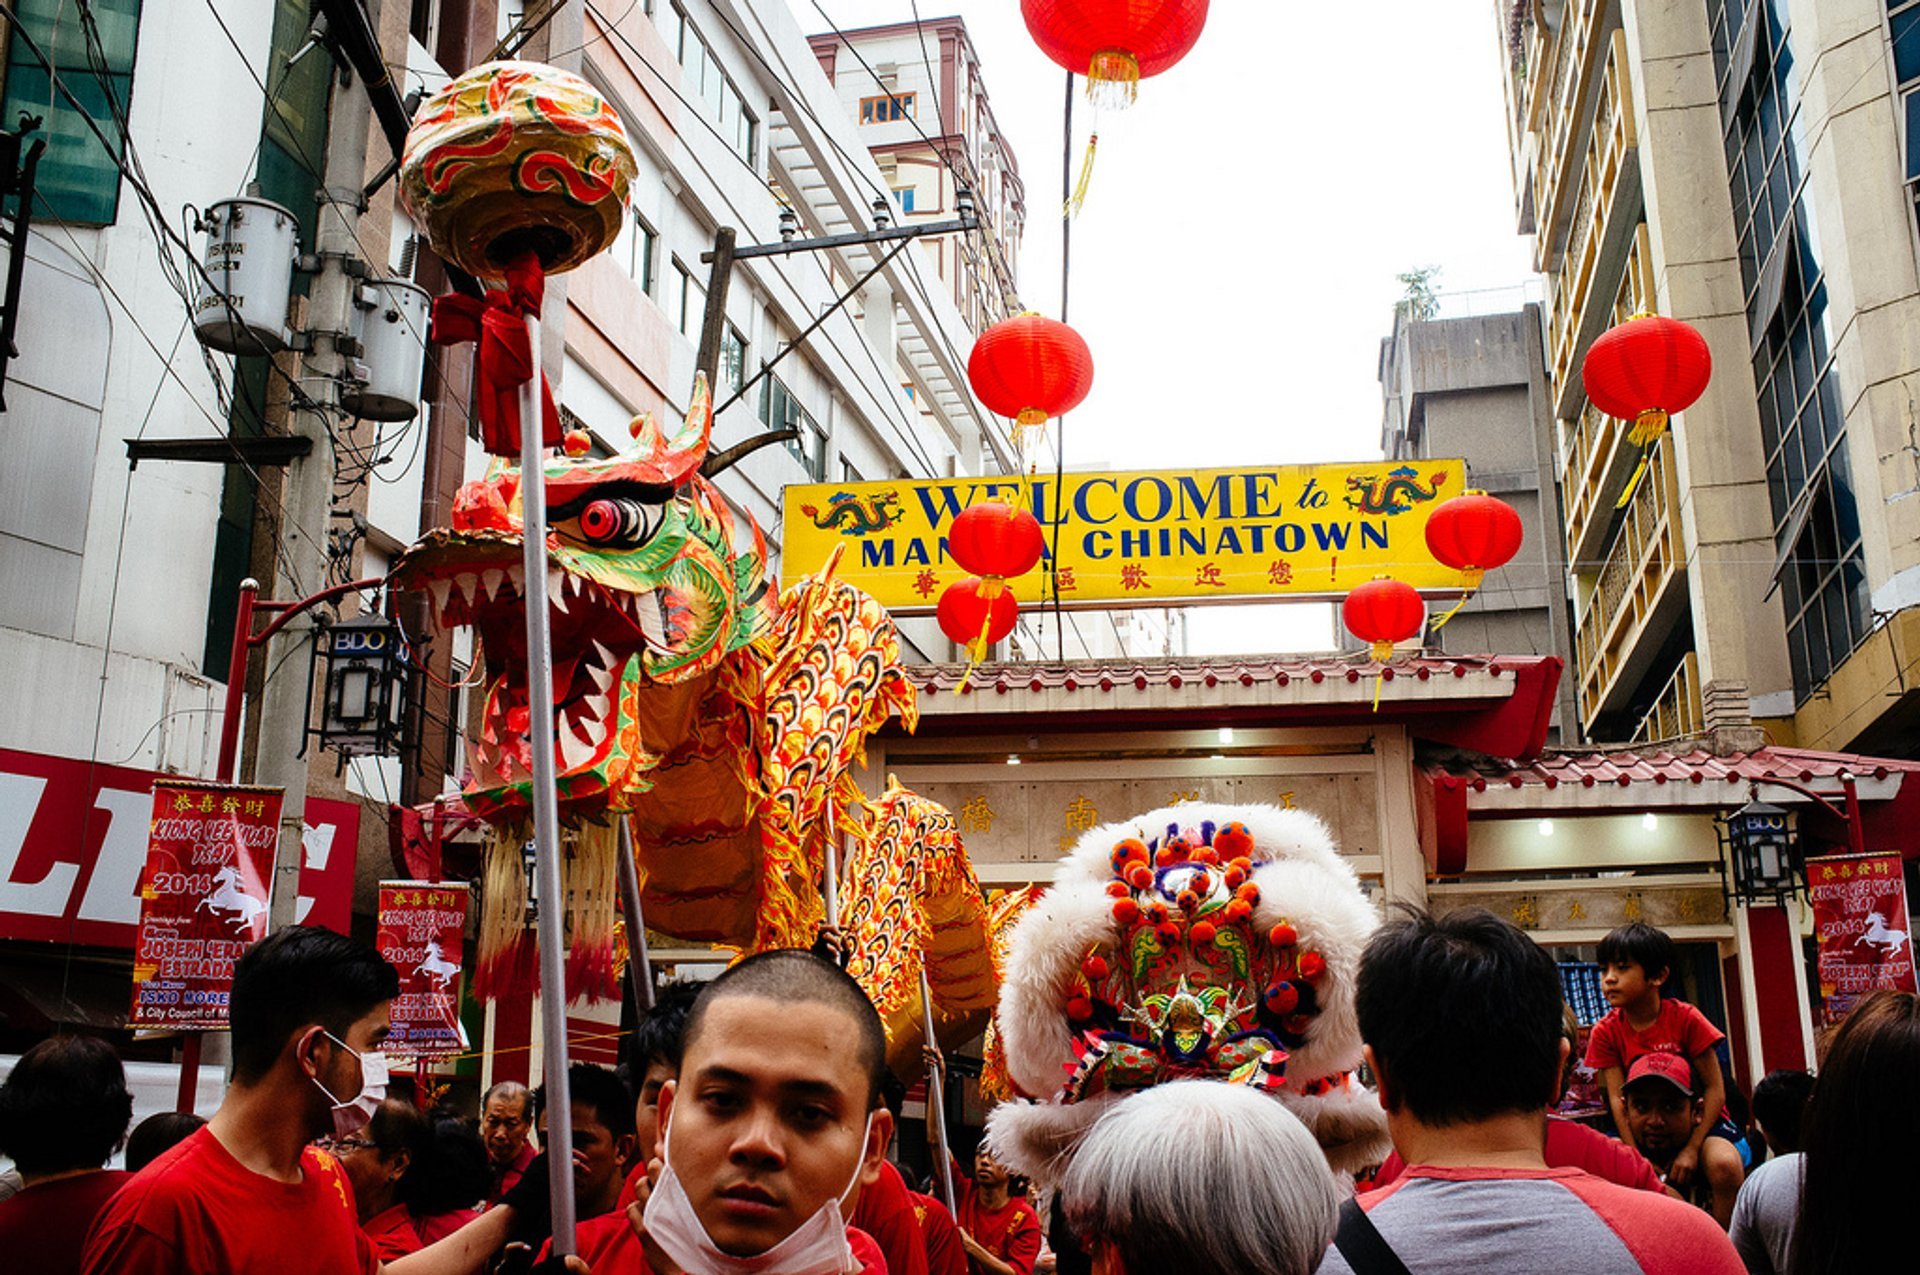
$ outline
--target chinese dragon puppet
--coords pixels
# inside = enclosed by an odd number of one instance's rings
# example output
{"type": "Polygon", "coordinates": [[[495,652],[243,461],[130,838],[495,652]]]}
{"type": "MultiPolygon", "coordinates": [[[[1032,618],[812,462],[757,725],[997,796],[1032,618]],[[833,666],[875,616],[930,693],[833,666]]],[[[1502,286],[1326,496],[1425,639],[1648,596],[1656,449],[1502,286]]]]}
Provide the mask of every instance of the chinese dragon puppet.
{"type": "Polygon", "coordinates": [[[988,1133],[999,1153],[1017,1170],[1048,1181],[1106,1105],[1163,1081],[1200,1077],[1258,1086],[1293,1111],[1320,1141],[1334,1167],[1352,1170],[1378,1160],[1385,1149],[1385,1118],[1376,1098],[1352,1077],[1362,1055],[1353,993],[1361,949],[1376,924],[1376,915],[1319,819],[1296,809],[1188,803],[1088,831],[1062,861],[1051,888],[1010,897],[995,908],[1006,967],[983,1084],[1038,1101],[1003,1103],[989,1116],[988,1133]]]}
{"type": "MultiPolygon", "coordinates": [[[[893,714],[912,727],[917,705],[899,664],[898,632],[880,604],[826,570],[775,599],[768,585],[765,543],[754,526],[745,538],[709,477],[733,457],[709,455],[711,400],[702,381],[687,418],[670,431],[640,417],[631,451],[608,458],[552,456],[542,470],[551,514],[548,554],[558,801],[568,847],[569,985],[577,992],[611,994],[619,819],[628,820],[641,873],[646,926],[665,935],[748,950],[811,944],[825,915],[819,885],[830,838],[852,846],[843,877],[851,966],[886,1015],[902,1065],[920,1043],[919,951],[925,945],[934,999],[951,1040],[977,1030],[995,997],[983,899],[947,811],[895,786],[870,810],[851,776],[866,738],[893,714]]],[[[530,977],[534,963],[520,862],[532,815],[518,468],[499,463],[458,492],[448,528],[431,531],[395,564],[394,587],[427,593],[441,629],[474,628],[490,675],[462,796],[489,828],[476,993],[530,977]]]]}

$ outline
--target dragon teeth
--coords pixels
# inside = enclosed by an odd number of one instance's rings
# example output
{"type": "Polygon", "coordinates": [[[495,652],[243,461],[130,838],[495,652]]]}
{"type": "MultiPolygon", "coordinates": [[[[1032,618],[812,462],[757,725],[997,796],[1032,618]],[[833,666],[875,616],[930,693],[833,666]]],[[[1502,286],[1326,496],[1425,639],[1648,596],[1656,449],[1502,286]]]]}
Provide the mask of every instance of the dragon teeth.
{"type": "Polygon", "coordinates": [[[433,599],[435,614],[445,623],[449,596],[453,586],[451,580],[444,578],[436,578],[428,581],[428,587],[433,599]]]}
{"type": "Polygon", "coordinates": [[[480,573],[480,586],[483,596],[490,601],[495,597],[506,578],[506,572],[499,568],[489,568],[480,573]]]}
{"type": "Polygon", "coordinates": [[[463,601],[472,602],[478,600],[478,576],[473,573],[459,573],[453,577],[453,585],[460,595],[463,601]]]}
{"type": "Polygon", "coordinates": [[[583,767],[591,762],[597,747],[597,741],[583,740],[570,729],[557,732],[557,746],[563,771],[570,771],[583,767]]]}

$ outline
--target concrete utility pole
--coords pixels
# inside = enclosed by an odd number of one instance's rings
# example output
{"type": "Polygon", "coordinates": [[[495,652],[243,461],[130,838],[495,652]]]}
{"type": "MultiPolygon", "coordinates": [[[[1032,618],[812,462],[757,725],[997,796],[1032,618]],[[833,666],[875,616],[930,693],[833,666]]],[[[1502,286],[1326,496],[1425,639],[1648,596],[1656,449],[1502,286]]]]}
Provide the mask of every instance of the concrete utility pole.
{"type": "MultiPolygon", "coordinates": [[[[282,550],[277,560],[274,596],[296,598],[318,590],[324,582],[335,457],[329,416],[337,406],[357,277],[364,274],[355,226],[365,205],[363,196],[371,106],[369,96],[357,75],[334,76],[327,147],[314,248],[320,265],[310,290],[301,390],[289,416],[291,433],[312,440],[312,451],[288,464],[283,489],[282,550]]],[[[271,931],[294,923],[303,855],[302,838],[308,779],[307,726],[311,705],[308,671],[316,625],[310,615],[290,623],[269,645],[257,743],[256,782],[285,789],[269,916],[271,931]]]]}

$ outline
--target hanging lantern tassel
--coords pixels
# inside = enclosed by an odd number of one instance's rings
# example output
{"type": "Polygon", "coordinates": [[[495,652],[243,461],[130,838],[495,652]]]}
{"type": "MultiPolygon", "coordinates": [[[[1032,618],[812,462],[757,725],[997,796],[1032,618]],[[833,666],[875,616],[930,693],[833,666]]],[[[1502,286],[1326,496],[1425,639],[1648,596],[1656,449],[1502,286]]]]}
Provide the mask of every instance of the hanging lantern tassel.
{"type": "Polygon", "coordinates": [[[1463,592],[1452,608],[1430,625],[1431,631],[1438,631],[1457,614],[1482,583],[1487,571],[1501,568],[1515,556],[1525,535],[1519,515],[1511,506],[1479,489],[1470,489],[1434,507],[1423,530],[1429,551],[1438,562],[1461,572],[1463,592]]]}
{"type": "Polygon", "coordinates": [[[1045,411],[1037,408],[1024,408],[1015,416],[1012,440],[1017,451],[1024,455],[1030,445],[1044,442],[1046,425],[1049,417],[1045,411]]]}
{"type": "Polygon", "coordinates": [[[531,835],[527,827],[489,827],[483,857],[478,942],[472,989],[475,1000],[488,1001],[508,988],[528,985],[534,977],[536,950],[527,923],[526,880],[522,848],[531,835]]]}
{"type": "Polygon", "coordinates": [[[1396,644],[1420,633],[1425,617],[1425,606],[1417,591],[1410,586],[1386,575],[1379,575],[1350,591],[1342,604],[1342,619],[1349,632],[1368,644],[1371,658],[1382,667],[1376,681],[1373,709],[1377,711],[1381,691],[1386,675],[1385,665],[1391,660],[1396,644]]]}
{"type": "Polygon", "coordinates": [[[1672,414],[1683,411],[1697,401],[1711,380],[1712,362],[1710,350],[1702,334],[1684,321],[1642,312],[1604,333],[1594,341],[1582,362],[1582,385],[1593,408],[1611,417],[1631,422],[1626,440],[1641,449],[1639,461],[1615,507],[1624,508],[1631,501],[1649,465],[1652,448],[1666,432],[1672,414]]]}
{"type": "Polygon", "coordinates": [[[1654,446],[1665,434],[1670,420],[1670,414],[1660,409],[1650,409],[1639,414],[1628,433],[1628,441],[1641,449],[1636,465],[1615,505],[1616,510],[1627,507],[1649,468],[1654,446]]]}
{"type": "Polygon", "coordinates": [[[963,693],[975,668],[986,656],[991,646],[1005,638],[1012,630],[1017,620],[1018,605],[1004,579],[970,577],[950,585],[943,593],[937,608],[937,620],[944,634],[967,651],[970,661],[955,691],[956,695],[963,693]]]}
{"type": "MultiPolygon", "coordinates": [[[[1077,217],[1082,210],[1088,194],[1092,178],[1097,149],[1098,135],[1096,131],[1090,135],[1084,154],[1079,176],[1072,194],[1065,204],[1063,215],[1069,218],[1077,217]]],[[[1091,92],[1093,81],[1088,81],[1091,92]]]]}
{"type": "Polygon", "coordinates": [[[1125,109],[1137,102],[1141,70],[1140,63],[1134,55],[1122,49],[1107,49],[1093,53],[1087,73],[1087,97],[1096,109],[1125,109]]]}
{"type": "Polygon", "coordinates": [[[619,995],[614,940],[616,917],[618,831],[614,825],[589,823],[564,835],[568,854],[566,916],[569,945],[565,982],[568,996],[597,1000],[611,999],[619,995]]]}

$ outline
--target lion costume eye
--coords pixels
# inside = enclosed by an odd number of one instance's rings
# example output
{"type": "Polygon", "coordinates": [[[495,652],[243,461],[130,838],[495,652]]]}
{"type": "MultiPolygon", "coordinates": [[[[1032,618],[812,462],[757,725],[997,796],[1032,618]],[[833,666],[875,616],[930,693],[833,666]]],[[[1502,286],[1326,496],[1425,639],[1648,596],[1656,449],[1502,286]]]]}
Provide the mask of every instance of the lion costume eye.
{"type": "Polygon", "coordinates": [[[660,512],[658,508],[631,498],[605,498],[592,501],[579,513],[578,524],[582,538],[595,546],[632,548],[645,543],[657,531],[660,521],[660,512]]]}

